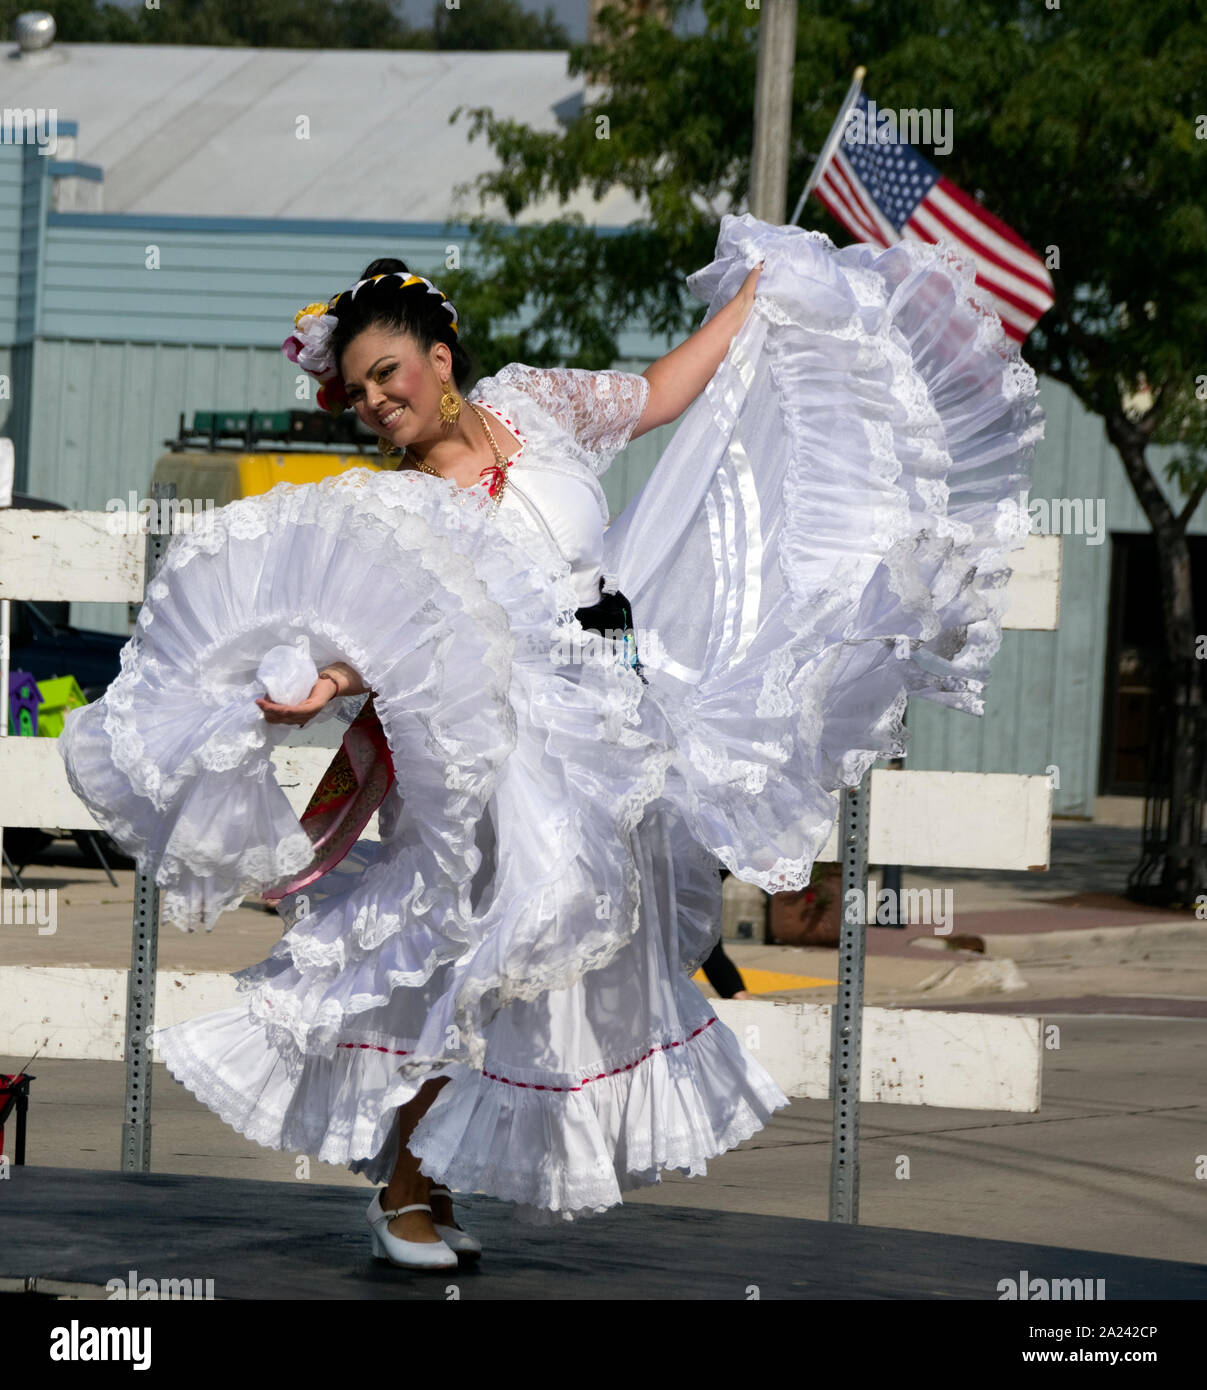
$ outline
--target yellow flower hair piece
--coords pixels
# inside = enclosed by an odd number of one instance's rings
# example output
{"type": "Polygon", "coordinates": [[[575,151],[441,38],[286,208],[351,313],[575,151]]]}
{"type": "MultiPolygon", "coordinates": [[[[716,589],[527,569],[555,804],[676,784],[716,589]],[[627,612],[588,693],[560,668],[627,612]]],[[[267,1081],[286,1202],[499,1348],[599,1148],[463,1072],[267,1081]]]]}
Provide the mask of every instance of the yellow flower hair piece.
{"type": "Polygon", "coordinates": [[[326,303],[313,303],[306,306],[295,314],[294,319],[295,328],[299,323],[304,316],[311,315],[316,317],[328,313],[329,305],[326,303]]]}

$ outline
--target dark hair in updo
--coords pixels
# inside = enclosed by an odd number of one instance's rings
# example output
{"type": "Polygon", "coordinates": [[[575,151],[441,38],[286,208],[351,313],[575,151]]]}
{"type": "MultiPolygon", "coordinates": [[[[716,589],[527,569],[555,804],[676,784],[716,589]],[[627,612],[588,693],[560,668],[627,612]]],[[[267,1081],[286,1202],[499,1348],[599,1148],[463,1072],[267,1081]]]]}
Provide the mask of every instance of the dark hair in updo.
{"type": "MultiPolygon", "coordinates": [[[[364,269],[361,280],[380,275],[388,277],[360,287],[354,298],[346,291],[327,310],[339,320],[330,337],[329,344],[337,370],[344,352],[353,339],[366,329],[375,327],[412,336],[425,353],[438,342],[446,344],[451,352],[453,380],[461,390],[474,373],[474,364],[452,324],[452,319],[443,299],[429,291],[426,285],[417,284],[402,288],[392,273],[413,274],[402,260],[380,257],[364,269]]],[[[464,323],[459,318],[458,327],[464,330],[464,323]]]]}

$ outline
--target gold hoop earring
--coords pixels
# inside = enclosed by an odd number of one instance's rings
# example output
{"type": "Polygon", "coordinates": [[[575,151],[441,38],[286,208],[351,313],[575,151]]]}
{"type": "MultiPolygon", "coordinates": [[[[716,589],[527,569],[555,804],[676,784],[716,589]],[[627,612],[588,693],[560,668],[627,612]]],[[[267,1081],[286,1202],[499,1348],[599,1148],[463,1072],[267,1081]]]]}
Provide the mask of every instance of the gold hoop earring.
{"type": "Polygon", "coordinates": [[[461,411],[461,398],[446,385],[440,400],[439,407],[441,422],[445,425],[454,425],[458,419],[461,411]]]}
{"type": "Polygon", "coordinates": [[[387,446],[383,438],[379,436],[377,440],[377,446],[378,450],[382,455],[389,456],[395,456],[404,453],[402,446],[392,445],[387,446]]]}

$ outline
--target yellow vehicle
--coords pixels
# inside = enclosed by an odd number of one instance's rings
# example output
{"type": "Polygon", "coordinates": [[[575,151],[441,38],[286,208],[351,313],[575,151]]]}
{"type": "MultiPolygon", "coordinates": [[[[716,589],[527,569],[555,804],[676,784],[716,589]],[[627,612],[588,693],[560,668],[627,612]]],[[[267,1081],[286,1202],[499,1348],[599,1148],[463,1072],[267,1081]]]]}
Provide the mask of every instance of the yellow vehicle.
{"type": "Polygon", "coordinates": [[[336,418],[312,411],[277,412],[195,412],[192,429],[186,430],[182,413],[179,438],[167,441],[168,449],[155,463],[151,482],[176,483],[176,498],[206,509],[221,507],[236,499],[265,493],[279,482],[308,483],[357,467],[383,467],[373,435],[361,427],[352,411],[336,418]]]}

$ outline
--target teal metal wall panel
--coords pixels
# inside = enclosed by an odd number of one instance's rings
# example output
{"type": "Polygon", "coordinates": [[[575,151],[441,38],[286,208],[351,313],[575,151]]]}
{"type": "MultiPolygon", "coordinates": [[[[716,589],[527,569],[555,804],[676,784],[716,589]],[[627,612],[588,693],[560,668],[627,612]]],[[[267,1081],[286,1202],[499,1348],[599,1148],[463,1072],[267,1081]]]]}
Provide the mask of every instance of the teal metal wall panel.
{"type": "Polygon", "coordinates": [[[33,343],[0,347],[0,418],[0,434],[14,442],[15,465],[15,491],[27,491],[27,469],[32,375],[33,343]]]}
{"type": "Polygon", "coordinates": [[[267,346],[284,340],[294,315],[305,303],[324,299],[353,284],[369,261],[391,255],[439,283],[449,243],[459,246],[462,266],[471,263],[473,248],[467,239],[381,233],[286,236],[279,231],[244,233],[148,227],[89,227],[84,213],[70,219],[54,218],[47,234],[46,260],[47,276],[40,328],[44,336],[223,346],[267,346]]]}
{"type": "Polygon", "coordinates": [[[15,342],[29,342],[37,335],[44,277],[46,272],[44,243],[51,184],[48,172],[50,161],[39,154],[38,147],[26,144],[22,150],[22,199],[20,217],[16,325],[15,342]]]}
{"type": "Polygon", "coordinates": [[[0,346],[15,342],[17,327],[17,304],[24,178],[22,146],[0,143],[0,346]]]}
{"type": "Polygon", "coordinates": [[[292,373],[281,353],[265,348],[188,346],[168,344],[89,342],[42,339],[37,352],[38,403],[32,436],[30,475],[40,491],[75,508],[102,508],[110,497],[124,497],[131,487],[143,495],[165,440],[176,435],[181,411],[189,415],[196,409],[278,409],[292,407],[292,373]]]}
{"type": "Polygon", "coordinates": [[[318,258],[319,264],[281,268],[280,245],[267,238],[236,240],[222,246],[189,244],[184,237],[104,233],[76,240],[56,229],[48,247],[48,267],[52,277],[44,302],[43,333],[51,337],[91,337],[132,342],[263,346],[285,337],[293,314],[308,299],[322,299],[343,286],[332,283],[332,267],[347,262],[349,282],[378,247],[362,257],[344,247],[318,258]]]}

